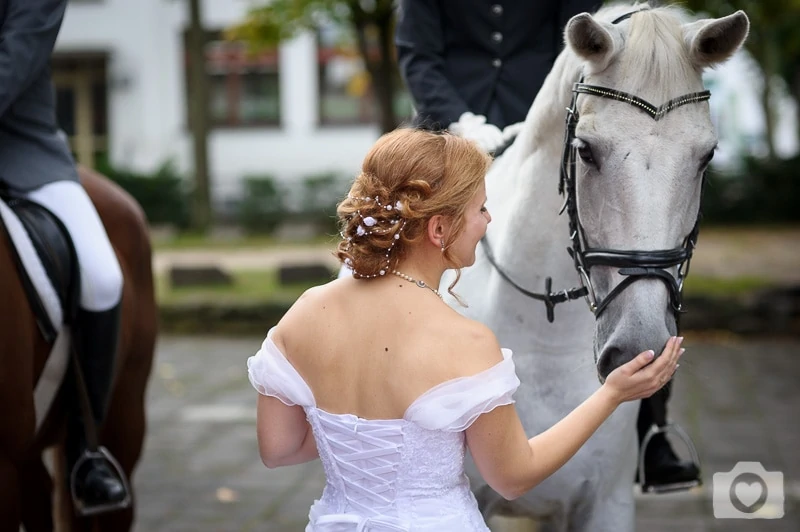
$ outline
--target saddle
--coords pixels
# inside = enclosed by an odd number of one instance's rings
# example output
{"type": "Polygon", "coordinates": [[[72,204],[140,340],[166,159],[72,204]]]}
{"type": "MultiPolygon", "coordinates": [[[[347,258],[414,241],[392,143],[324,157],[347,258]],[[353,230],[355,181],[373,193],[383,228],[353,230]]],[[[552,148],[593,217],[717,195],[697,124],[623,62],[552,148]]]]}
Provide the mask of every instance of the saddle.
{"type": "Polygon", "coordinates": [[[26,232],[48,279],[54,290],[61,308],[62,323],[53,323],[53,319],[40,296],[40,288],[35,285],[43,282],[37,278],[35,283],[25,264],[30,260],[22,256],[26,251],[18,245],[20,236],[13,234],[7,224],[2,224],[12,244],[13,254],[24,288],[42,334],[49,343],[53,342],[62,326],[70,324],[77,312],[80,290],[80,280],[76,254],[71,238],[63,224],[53,213],[43,206],[27,199],[16,197],[5,191],[0,191],[0,198],[18,218],[26,232]]]}
{"type": "Polygon", "coordinates": [[[44,339],[53,347],[34,391],[34,399],[36,415],[36,431],[40,428],[61,385],[69,362],[70,331],[69,327],[77,313],[80,291],[80,279],[77,258],[72,241],[66,229],[58,218],[45,207],[26,199],[15,196],[4,189],[0,189],[0,225],[7,234],[16,266],[39,329],[44,339]]]}

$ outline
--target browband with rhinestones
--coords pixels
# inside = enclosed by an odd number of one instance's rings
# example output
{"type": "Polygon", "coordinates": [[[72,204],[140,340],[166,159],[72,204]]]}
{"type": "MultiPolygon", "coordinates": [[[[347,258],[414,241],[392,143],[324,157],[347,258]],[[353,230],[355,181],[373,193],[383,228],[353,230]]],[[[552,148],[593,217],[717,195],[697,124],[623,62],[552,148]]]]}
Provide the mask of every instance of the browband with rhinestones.
{"type": "Polygon", "coordinates": [[[625,102],[640,108],[657,121],[670,111],[678,107],[691,103],[708,100],[711,92],[707,90],[699,92],[687,94],[669,101],[658,107],[636,96],[620,91],[600,86],[575,83],[573,87],[573,92],[589,94],[610,98],[619,101],[625,102]]]}

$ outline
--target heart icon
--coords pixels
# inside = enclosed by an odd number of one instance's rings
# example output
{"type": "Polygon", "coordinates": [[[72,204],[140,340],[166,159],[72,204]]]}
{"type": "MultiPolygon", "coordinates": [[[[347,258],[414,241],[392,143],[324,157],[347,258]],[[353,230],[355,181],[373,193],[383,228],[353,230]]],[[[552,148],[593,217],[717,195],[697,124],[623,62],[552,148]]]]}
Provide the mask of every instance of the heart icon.
{"type": "Polygon", "coordinates": [[[757,482],[750,483],[740,482],[736,484],[734,492],[736,496],[743,505],[750,507],[754,505],[758,501],[762,494],[763,490],[761,483],[757,482]]]}

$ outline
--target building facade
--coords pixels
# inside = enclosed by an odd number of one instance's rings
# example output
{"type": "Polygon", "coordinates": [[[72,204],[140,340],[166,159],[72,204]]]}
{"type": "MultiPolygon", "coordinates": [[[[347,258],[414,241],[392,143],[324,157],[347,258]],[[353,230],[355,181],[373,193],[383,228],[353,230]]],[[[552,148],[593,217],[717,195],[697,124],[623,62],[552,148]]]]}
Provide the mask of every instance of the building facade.
{"type": "MultiPolygon", "coordinates": [[[[240,45],[212,37],[243,18],[251,2],[244,0],[202,0],[203,24],[212,36],[206,50],[212,125],[209,141],[209,167],[216,198],[237,194],[243,175],[268,175],[283,179],[297,179],[321,173],[354,174],[368,149],[380,133],[358,58],[346,51],[334,33],[306,34],[282,44],[278,50],[251,55],[240,45]]],[[[81,162],[92,164],[104,156],[115,166],[148,173],[171,160],[182,174],[191,175],[192,158],[188,111],[187,54],[188,2],[184,0],[70,0],[52,61],[60,124],[69,137],[74,151],[81,162]]]]}
{"type": "MultiPolygon", "coordinates": [[[[362,158],[379,133],[366,79],[357,58],[338,29],[328,28],[318,33],[301,35],[272,51],[249,56],[242,46],[213,37],[206,50],[213,127],[209,139],[209,164],[215,199],[238,194],[243,176],[266,175],[289,180],[324,173],[354,175],[362,158]]],[[[90,164],[105,156],[114,166],[150,173],[167,161],[173,161],[180,173],[191,176],[191,139],[188,121],[188,98],[186,39],[188,23],[188,0],[70,0],[53,59],[60,125],[64,128],[80,161],[90,164]]],[[[721,139],[717,161],[732,166],[743,152],[763,152],[764,120],[758,104],[760,91],[752,65],[740,55],[726,65],[709,73],[712,111],[721,139]]],[[[242,20],[252,0],[202,0],[203,23],[212,36],[242,20]]],[[[793,101],[782,98],[778,124],[781,156],[798,151],[793,101]]],[[[401,115],[411,112],[410,103],[404,93],[397,105],[401,115]]]]}

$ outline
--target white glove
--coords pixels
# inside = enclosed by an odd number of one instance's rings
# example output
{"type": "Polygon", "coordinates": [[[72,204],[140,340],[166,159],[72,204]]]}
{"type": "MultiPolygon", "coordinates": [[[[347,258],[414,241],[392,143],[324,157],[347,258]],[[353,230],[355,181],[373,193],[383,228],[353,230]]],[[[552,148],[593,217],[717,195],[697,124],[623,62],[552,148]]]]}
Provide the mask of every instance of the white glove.
{"type": "Polygon", "coordinates": [[[504,142],[505,143],[509,142],[519,134],[522,130],[524,126],[525,122],[523,121],[506,126],[502,131],[502,134],[504,142]]]}
{"type": "Polygon", "coordinates": [[[503,132],[496,126],[486,123],[486,117],[479,115],[475,115],[471,112],[465,112],[460,117],[458,121],[450,124],[447,129],[452,133],[476,142],[486,153],[494,152],[498,148],[504,144],[503,132]]]}

